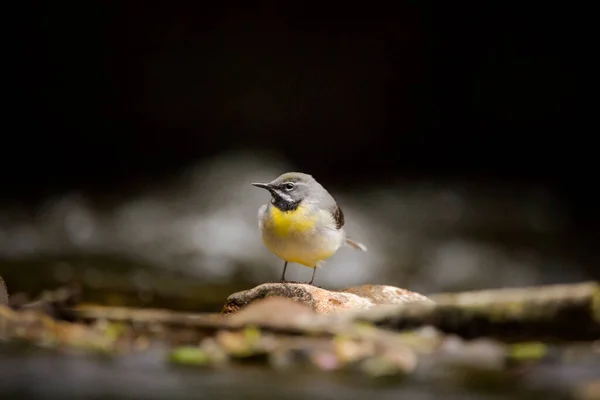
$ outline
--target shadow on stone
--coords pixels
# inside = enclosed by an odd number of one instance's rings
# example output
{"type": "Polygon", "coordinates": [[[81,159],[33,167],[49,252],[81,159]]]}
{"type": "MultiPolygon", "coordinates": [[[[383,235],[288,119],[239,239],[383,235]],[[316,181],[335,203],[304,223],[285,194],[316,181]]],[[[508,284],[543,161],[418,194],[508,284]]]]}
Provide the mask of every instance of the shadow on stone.
{"type": "Polygon", "coordinates": [[[420,294],[396,287],[383,285],[366,285],[348,288],[338,291],[332,291],[301,283],[265,283],[248,290],[237,292],[228,297],[222,311],[223,314],[230,314],[239,311],[255,301],[270,297],[284,297],[308,306],[318,313],[329,313],[354,309],[367,309],[380,305],[394,305],[418,302],[426,302],[431,303],[430,299],[420,294]]]}

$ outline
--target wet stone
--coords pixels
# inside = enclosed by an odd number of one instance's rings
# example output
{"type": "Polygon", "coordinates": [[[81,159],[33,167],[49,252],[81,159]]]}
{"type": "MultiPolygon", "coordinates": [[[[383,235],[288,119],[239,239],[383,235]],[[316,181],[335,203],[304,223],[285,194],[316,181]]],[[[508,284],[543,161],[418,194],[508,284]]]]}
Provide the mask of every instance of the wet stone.
{"type": "Polygon", "coordinates": [[[255,301],[271,297],[283,297],[307,306],[316,312],[326,314],[340,311],[356,309],[368,309],[380,305],[393,305],[417,302],[432,302],[428,298],[420,294],[396,287],[384,285],[366,285],[348,288],[338,291],[328,290],[307,284],[297,283],[265,283],[248,290],[237,292],[228,297],[222,311],[223,315],[234,313],[246,307],[255,301]]]}

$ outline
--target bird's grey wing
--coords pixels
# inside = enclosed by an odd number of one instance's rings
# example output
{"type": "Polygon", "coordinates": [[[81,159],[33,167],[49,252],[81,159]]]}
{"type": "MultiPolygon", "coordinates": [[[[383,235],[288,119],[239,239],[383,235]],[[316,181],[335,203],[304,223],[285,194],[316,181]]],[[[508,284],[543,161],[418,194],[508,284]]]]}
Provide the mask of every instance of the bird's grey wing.
{"type": "Polygon", "coordinates": [[[320,204],[320,208],[328,211],[332,218],[334,222],[336,230],[340,230],[344,226],[345,220],[344,215],[342,210],[333,197],[324,189],[321,194],[320,204]]]}
{"type": "Polygon", "coordinates": [[[344,219],[344,215],[342,210],[336,203],[331,211],[336,227],[337,230],[341,229],[344,225],[345,221],[344,219]]]}
{"type": "MultiPolygon", "coordinates": [[[[336,229],[340,230],[344,226],[345,220],[343,212],[339,205],[333,200],[333,204],[329,207],[330,211],[335,223],[336,229]]],[[[352,239],[345,236],[344,233],[344,242],[349,246],[354,249],[364,251],[368,251],[365,245],[352,239]]]]}

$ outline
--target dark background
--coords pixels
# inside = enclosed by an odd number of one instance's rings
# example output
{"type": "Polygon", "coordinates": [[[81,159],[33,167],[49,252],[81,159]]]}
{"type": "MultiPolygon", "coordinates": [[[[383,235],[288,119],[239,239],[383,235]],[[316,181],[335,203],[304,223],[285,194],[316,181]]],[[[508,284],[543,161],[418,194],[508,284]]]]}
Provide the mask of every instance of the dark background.
{"type": "Polygon", "coordinates": [[[201,4],[197,5],[101,2],[61,5],[49,3],[29,3],[14,15],[15,28],[6,54],[13,73],[5,78],[10,89],[0,165],[0,196],[5,204],[36,205],[48,197],[71,190],[81,190],[94,196],[126,196],[128,192],[164,181],[195,162],[231,149],[269,150],[284,154],[300,169],[338,186],[384,184],[391,179],[433,181],[459,179],[493,188],[497,184],[516,192],[532,184],[544,184],[569,209],[571,234],[588,251],[594,251],[599,219],[595,193],[597,178],[590,109],[583,93],[589,82],[587,72],[593,46],[587,10],[553,4],[512,6],[471,2],[465,4],[406,2],[383,7],[368,4],[308,6],[299,3],[269,7],[201,4]]]}
{"type": "Polygon", "coordinates": [[[33,191],[42,184],[49,191],[80,184],[91,189],[133,176],[158,174],[229,147],[268,147],[285,152],[297,162],[326,175],[334,165],[336,178],[347,180],[386,178],[386,174],[429,177],[455,175],[477,178],[546,179],[563,184],[574,181],[573,166],[584,163],[577,153],[586,151],[585,132],[587,111],[580,91],[588,84],[582,72],[590,49],[584,11],[549,5],[541,7],[486,5],[429,5],[422,3],[397,4],[397,8],[319,6],[260,8],[254,7],[160,6],[138,2],[90,2],[85,5],[38,4],[19,17],[20,28],[14,35],[17,53],[12,57],[18,89],[12,102],[17,112],[8,136],[17,140],[11,153],[25,161],[32,156],[43,165],[45,173],[2,165],[2,179],[33,191]],[[265,102],[277,116],[272,124],[252,122],[252,117],[240,113],[239,101],[265,102]]]}

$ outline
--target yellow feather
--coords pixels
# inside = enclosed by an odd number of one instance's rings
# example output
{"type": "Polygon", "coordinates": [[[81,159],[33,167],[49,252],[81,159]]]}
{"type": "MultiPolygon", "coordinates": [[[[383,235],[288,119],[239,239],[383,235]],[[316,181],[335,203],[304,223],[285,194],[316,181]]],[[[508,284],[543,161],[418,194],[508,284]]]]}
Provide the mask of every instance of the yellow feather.
{"type": "Polygon", "coordinates": [[[267,223],[269,228],[279,237],[286,237],[290,235],[306,233],[314,228],[317,220],[317,215],[309,215],[307,207],[299,206],[297,209],[284,212],[275,207],[270,207],[271,219],[267,223]]]}

